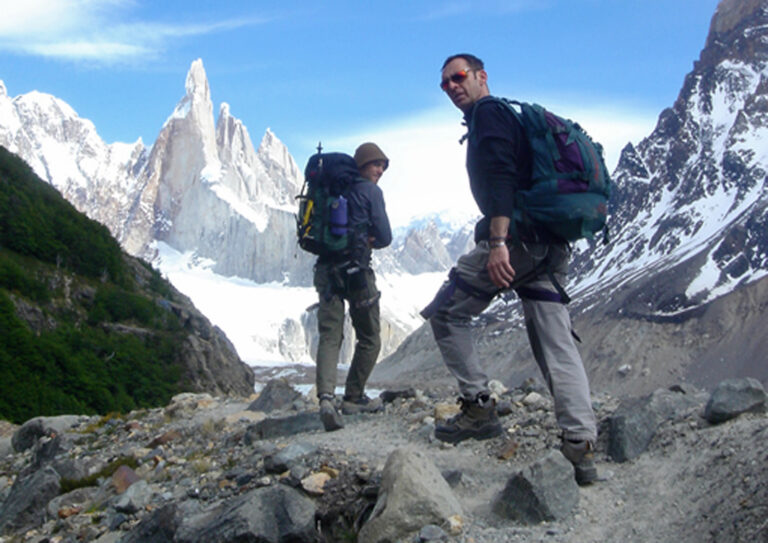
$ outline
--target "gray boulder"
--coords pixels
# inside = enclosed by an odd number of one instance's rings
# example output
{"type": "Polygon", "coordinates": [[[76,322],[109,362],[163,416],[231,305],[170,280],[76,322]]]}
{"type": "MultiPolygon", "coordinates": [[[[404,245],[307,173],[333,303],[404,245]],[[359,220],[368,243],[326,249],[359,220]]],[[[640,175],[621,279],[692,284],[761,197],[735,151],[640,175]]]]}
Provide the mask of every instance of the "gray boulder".
{"type": "Polygon", "coordinates": [[[378,499],[370,518],[360,531],[358,540],[368,543],[390,542],[403,540],[430,524],[443,525],[451,516],[463,514],[462,508],[448,484],[434,465],[423,452],[407,448],[400,448],[392,452],[388,458],[382,474],[382,481],[378,499]]]}
{"type": "Polygon", "coordinates": [[[267,472],[274,473],[282,473],[290,469],[298,462],[302,459],[317,452],[317,447],[311,444],[298,442],[291,444],[272,455],[265,457],[264,462],[264,467],[267,472]]]}
{"type": "Polygon", "coordinates": [[[133,514],[144,508],[152,499],[153,491],[145,480],[140,480],[129,486],[125,492],[115,497],[112,502],[112,507],[118,512],[128,514],[133,514]]]}
{"type": "Polygon", "coordinates": [[[28,449],[34,445],[40,437],[47,435],[51,437],[63,433],[82,421],[87,419],[87,417],[76,415],[63,415],[51,417],[37,417],[27,421],[13,434],[12,441],[13,448],[17,452],[22,452],[28,449]]]}
{"type": "Polygon", "coordinates": [[[152,512],[152,514],[120,539],[120,543],[165,543],[174,541],[174,536],[179,527],[184,519],[197,511],[190,511],[191,506],[196,505],[188,501],[181,504],[175,503],[170,503],[159,508],[152,512]]]}
{"type": "Polygon", "coordinates": [[[10,454],[14,452],[14,449],[12,443],[12,437],[6,437],[0,436],[0,460],[1,460],[10,454]]]}
{"type": "Polygon", "coordinates": [[[526,524],[535,524],[547,521],[561,520],[567,517],[579,503],[579,489],[575,480],[573,467],[560,451],[553,450],[546,456],[530,465],[509,479],[504,489],[494,503],[494,510],[498,515],[526,524]]]}
{"type": "Polygon", "coordinates": [[[735,378],[722,381],[714,390],[706,406],[704,415],[707,421],[714,423],[720,423],[731,419],[745,412],[765,410],[766,402],[766,393],[761,383],[753,378],[735,378]]]}
{"type": "Polygon", "coordinates": [[[647,449],[656,433],[659,426],[662,422],[686,415],[690,410],[700,408],[704,401],[703,396],[695,391],[678,387],[673,390],[661,389],[655,391],[648,396],[623,402],[616,411],[609,419],[609,437],[608,454],[614,461],[623,462],[636,457],[647,449]]]}
{"type": "Polygon", "coordinates": [[[274,379],[267,382],[257,399],[249,405],[248,410],[253,411],[259,411],[267,413],[276,410],[283,409],[292,405],[294,401],[301,398],[301,393],[296,390],[284,379],[274,379]]]}
{"type": "Polygon", "coordinates": [[[253,444],[257,440],[294,435],[300,433],[324,429],[317,412],[306,412],[291,416],[278,418],[269,418],[248,426],[244,436],[244,443],[247,445],[253,444]]]}
{"type": "Polygon", "coordinates": [[[74,508],[82,508],[93,501],[99,490],[95,487],[83,487],[71,491],[65,494],[60,495],[51,500],[46,506],[47,514],[49,518],[56,518],[60,509],[67,507],[74,508]]]}
{"type": "Polygon", "coordinates": [[[282,485],[256,489],[226,503],[219,508],[184,519],[173,540],[178,543],[229,543],[250,541],[268,543],[312,543],[316,542],[315,517],[315,506],[313,501],[295,489],[282,485]]]}
{"type": "Polygon", "coordinates": [[[9,495],[0,509],[0,533],[21,532],[38,527],[46,520],[46,505],[60,493],[60,476],[52,467],[46,466],[27,477],[17,480],[12,487],[9,495]]]}

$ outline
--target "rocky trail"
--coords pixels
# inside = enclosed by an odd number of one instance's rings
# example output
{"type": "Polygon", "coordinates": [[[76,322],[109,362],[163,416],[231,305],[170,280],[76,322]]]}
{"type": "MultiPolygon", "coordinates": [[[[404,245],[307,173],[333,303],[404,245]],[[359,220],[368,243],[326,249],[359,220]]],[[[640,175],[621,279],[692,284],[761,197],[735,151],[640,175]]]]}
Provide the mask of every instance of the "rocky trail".
{"type": "Polygon", "coordinates": [[[34,419],[19,427],[4,423],[0,430],[0,542],[69,543],[79,542],[244,541],[454,541],[467,543],[601,541],[768,541],[768,420],[763,387],[753,379],[727,380],[711,392],[680,385],[629,401],[602,395],[592,398],[602,427],[596,455],[601,480],[590,486],[576,487],[570,466],[558,451],[559,439],[549,395],[534,383],[509,391],[496,387],[506,436],[449,446],[433,439],[435,417],[448,416],[455,407],[450,389],[386,391],[384,414],[345,416],[345,428],[335,432],[322,431],[315,402],[280,380],[271,381],[258,397],[249,399],[187,394],[178,396],[165,408],[132,412],[122,417],[66,416],[34,419]]]}

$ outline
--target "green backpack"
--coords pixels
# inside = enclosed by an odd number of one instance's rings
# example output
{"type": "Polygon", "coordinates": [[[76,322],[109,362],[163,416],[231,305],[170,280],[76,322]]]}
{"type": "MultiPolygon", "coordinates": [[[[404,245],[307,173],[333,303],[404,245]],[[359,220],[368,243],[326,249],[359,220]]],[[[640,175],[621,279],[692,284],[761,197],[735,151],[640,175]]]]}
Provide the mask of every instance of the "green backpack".
{"type": "Polygon", "coordinates": [[[333,253],[343,253],[351,248],[352,230],[348,225],[347,197],[349,193],[349,189],[360,177],[356,163],[352,157],[343,153],[322,153],[318,146],[318,153],[311,156],[305,169],[305,180],[300,194],[296,197],[299,201],[299,211],[296,217],[298,243],[301,248],[313,254],[322,255],[333,253]]]}
{"type": "MultiPolygon", "coordinates": [[[[607,204],[611,190],[611,180],[604,162],[602,146],[594,141],[577,123],[554,114],[537,104],[529,104],[501,98],[494,98],[500,107],[509,109],[522,125],[532,150],[532,185],[529,189],[516,191],[514,222],[542,226],[555,236],[569,242],[584,238],[592,239],[600,230],[604,230],[603,239],[607,244],[607,204]]],[[[472,136],[473,118],[469,124],[469,131],[463,139],[472,136]]]]}

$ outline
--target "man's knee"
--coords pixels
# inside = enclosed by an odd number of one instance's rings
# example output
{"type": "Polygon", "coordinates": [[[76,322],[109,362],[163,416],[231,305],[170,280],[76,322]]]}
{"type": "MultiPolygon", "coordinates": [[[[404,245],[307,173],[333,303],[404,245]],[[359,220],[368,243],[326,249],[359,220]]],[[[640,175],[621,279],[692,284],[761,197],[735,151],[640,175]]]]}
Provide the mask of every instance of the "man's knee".
{"type": "Polygon", "coordinates": [[[379,334],[371,335],[357,336],[357,347],[364,350],[368,352],[374,352],[378,353],[381,348],[381,339],[379,334]]]}

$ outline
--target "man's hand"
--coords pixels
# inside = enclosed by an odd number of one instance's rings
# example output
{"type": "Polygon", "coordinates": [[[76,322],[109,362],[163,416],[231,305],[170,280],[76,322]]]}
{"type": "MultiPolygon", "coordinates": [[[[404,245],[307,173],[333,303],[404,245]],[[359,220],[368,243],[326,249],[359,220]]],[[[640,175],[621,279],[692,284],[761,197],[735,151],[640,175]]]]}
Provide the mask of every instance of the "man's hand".
{"type": "Polygon", "coordinates": [[[488,260],[487,267],[492,282],[499,288],[508,288],[515,277],[515,271],[509,261],[509,252],[506,245],[502,245],[497,247],[491,247],[488,260]]]}

